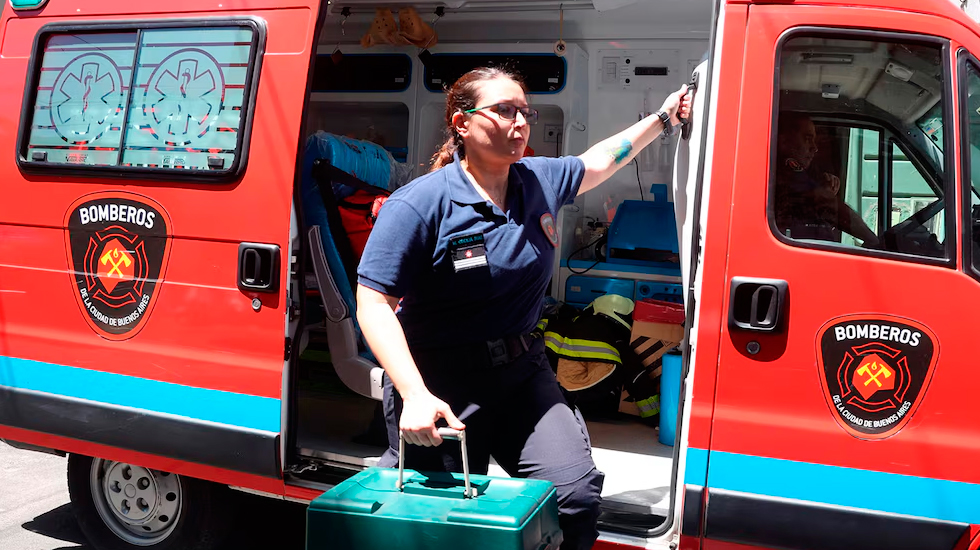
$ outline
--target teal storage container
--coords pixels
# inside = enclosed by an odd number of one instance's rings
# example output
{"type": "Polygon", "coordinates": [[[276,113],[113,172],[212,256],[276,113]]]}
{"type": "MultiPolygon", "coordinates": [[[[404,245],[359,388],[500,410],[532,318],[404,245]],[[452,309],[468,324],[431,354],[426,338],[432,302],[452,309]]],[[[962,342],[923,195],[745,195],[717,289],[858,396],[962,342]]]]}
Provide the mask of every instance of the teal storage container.
{"type": "Polygon", "coordinates": [[[551,482],[539,480],[470,475],[471,497],[465,497],[464,475],[441,473],[428,474],[404,469],[404,490],[398,490],[399,471],[395,469],[370,468],[351,477],[311,502],[307,514],[307,550],[349,549],[354,550],[429,550],[465,548],[469,550],[558,550],[562,540],[558,519],[556,490],[551,482]]]}

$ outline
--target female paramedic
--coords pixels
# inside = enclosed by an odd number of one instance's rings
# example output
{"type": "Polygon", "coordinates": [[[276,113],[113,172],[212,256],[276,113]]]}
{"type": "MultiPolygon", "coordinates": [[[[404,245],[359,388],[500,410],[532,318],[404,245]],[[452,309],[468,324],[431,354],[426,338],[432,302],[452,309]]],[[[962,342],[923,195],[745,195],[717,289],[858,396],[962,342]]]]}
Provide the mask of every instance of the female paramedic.
{"type": "Polygon", "coordinates": [[[385,370],[385,413],[390,447],[379,465],[396,467],[399,431],[408,443],[422,447],[406,447],[405,467],[425,471],[461,471],[459,445],[441,447],[435,423],[443,418],[452,429],[467,429],[471,472],[487,473],[490,455],[510,476],[546,479],[556,484],[564,549],[590,549],[598,535],[596,527],[604,475],[595,468],[585,422],[566,403],[544,353],[544,341],[528,336],[538,322],[558,243],[554,219],[561,207],[607,179],[690,110],[684,87],[669,96],[659,111],[574,158],[522,157],[538,113],[529,107],[523,84],[508,70],[481,67],[463,75],[448,92],[446,115],[449,139],[433,158],[433,170],[393,193],[381,210],[358,267],[357,318],[369,346],[385,370]],[[464,425],[453,413],[476,409],[464,425]]]}

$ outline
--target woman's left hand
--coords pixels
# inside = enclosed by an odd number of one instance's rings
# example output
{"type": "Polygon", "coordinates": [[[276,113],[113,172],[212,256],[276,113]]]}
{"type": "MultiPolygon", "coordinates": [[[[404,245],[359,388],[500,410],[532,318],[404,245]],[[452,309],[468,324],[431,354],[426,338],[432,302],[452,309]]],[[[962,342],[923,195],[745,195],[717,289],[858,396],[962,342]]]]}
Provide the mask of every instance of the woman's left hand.
{"type": "Polygon", "coordinates": [[[675,126],[679,124],[681,117],[685,119],[690,115],[692,98],[687,92],[688,86],[685,84],[677,91],[669,95],[665,100],[661,108],[661,110],[669,114],[671,122],[675,126]]]}

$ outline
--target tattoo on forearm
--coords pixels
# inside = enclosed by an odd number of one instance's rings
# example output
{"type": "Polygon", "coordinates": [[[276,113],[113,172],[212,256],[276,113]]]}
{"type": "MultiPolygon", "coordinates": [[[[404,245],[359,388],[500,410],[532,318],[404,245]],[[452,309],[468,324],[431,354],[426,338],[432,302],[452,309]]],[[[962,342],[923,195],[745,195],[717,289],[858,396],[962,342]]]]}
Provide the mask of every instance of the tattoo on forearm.
{"type": "Polygon", "coordinates": [[[632,151],[632,144],[628,139],[624,139],[617,145],[613,145],[607,148],[606,152],[610,155],[616,164],[620,164],[629,156],[632,151]]]}

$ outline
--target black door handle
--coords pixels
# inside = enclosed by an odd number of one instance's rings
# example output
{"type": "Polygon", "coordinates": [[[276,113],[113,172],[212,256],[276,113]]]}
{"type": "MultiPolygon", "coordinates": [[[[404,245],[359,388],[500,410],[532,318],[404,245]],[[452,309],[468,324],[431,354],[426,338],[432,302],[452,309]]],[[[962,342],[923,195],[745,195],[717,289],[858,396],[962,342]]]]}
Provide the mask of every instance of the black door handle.
{"type": "Polygon", "coordinates": [[[244,291],[273,293],[278,292],[280,261],[280,250],[278,246],[258,243],[241,243],[239,248],[238,287],[244,291]]]}
{"type": "Polygon", "coordinates": [[[247,285],[258,285],[261,279],[262,265],[262,258],[256,249],[246,249],[243,254],[242,265],[243,274],[242,279],[243,283],[247,285]]]}
{"type": "MultiPolygon", "coordinates": [[[[681,132],[681,136],[683,140],[689,140],[691,132],[690,119],[690,113],[689,116],[681,120],[682,129],[681,132]]],[[[690,93],[692,97],[692,105],[693,103],[693,97],[697,90],[699,77],[698,72],[694,71],[691,79],[688,85],[688,93],[690,93]]]]}
{"type": "Polygon", "coordinates": [[[788,282],[781,280],[736,277],[731,280],[729,311],[729,330],[759,332],[779,332],[783,330],[788,304],[788,282]]]}

